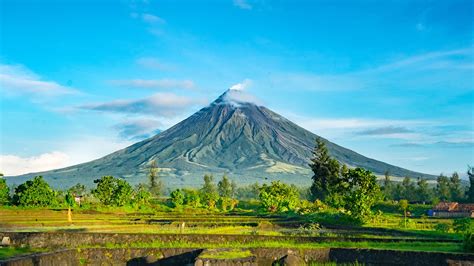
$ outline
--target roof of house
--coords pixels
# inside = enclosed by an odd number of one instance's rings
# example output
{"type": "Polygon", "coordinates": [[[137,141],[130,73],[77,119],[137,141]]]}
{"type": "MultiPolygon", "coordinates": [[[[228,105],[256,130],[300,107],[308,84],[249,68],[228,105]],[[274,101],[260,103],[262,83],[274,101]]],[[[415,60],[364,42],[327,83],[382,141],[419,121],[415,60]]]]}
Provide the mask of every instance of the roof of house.
{"type": "Polygon", "coordinates": [[[456,202],[439,202],[434,208],[435,211],[452,211],[456,209],[458,205],[458,203],[456,202]]]}
{"type": "Polygon", "coordinates": [[[474,204],[459,204],[457,209],[460,211],[474,211],[474,204]]]}
{"type": "Polygon", "coordinates": [[[460,204],[456,202],[442,202],[438,204],[433,208],[434,211],[438,211],[457,212],[474,212],[474,204],[460,204]]]}

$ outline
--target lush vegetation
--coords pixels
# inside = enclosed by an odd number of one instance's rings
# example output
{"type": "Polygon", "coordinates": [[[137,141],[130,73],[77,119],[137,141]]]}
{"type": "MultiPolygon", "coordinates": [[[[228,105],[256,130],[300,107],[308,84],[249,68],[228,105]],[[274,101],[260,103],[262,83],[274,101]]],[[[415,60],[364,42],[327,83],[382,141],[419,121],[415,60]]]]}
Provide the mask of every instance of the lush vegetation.
{"type": "MultiPolygon", "coordinates": [[[[211,175],[204,175],[201,188],[181,188],[173,190],[168,198],[163,196],[164,184],[160,179],[158,166],[154,160],[148,166],[148,183],[133,187],[124,179],[111,176],[104,176],[94,181],[95,187],[89,190],[83,184],[77,184],[64,191],[55,191],[40,175],[10,190],[4,179],[0,178],[0,205],[4,205],[0,223],[35,231],[80,230],[95,232],[184,233],[193,234],[239,234],[247,235],[353,237],[372,239],[377,238],[401,238],[393,243],[339,241],[327,243],[310,243],[274,242],[241,244],[234,243],[208,247],[293,247],[298,248],[341,247],[385,248],[407,250],[462,252],[473,252],[474,220],[469,218],[445,219],[426,217],[427,210],[441,200],[457,200],[461,202],[472,202],[474,180],[472,167],[468,171],[471,184],[466,190],[461,184],[459,175],[454,174],[450,177],[440,175],[432,188],[425,179],[418,179],[415,184],[408,176],[398,183],[391,181],[388,172],[380,184],[374,174],[363,168],[349,169],[330,156],[323,140],[317,139],[310,166],[313,171],[311,188],[302,188],[276,181],[264,184],[255,184],[240,187],[226,175],[217,180],[211,175]],[[43,208],[40,214],[26,216],[21,222],[14,212],[10,221],[8,210],[34,211],[43,208]],[[46,214],[46,208],[67,209],[67,220],[55,216],[49,219],[46,214]],[[402,242],[406,238],[434,239],[430,243],[402,242]],[[458,243],[437,243],[435,239],[455,239],[458,243]],[[343,230],[328,230],[326,226],[342,226],[343,230]],[[379,227],[395,233],[378,232],[379,227]],[[107,216],[103,213],[111,213],[116,216],[107,216]],[[371,228],[367,233],[364,228],[371,228]]],[[[197,243],[155,243],[159,247],[176,246],[191,247],[197,243]]]]}

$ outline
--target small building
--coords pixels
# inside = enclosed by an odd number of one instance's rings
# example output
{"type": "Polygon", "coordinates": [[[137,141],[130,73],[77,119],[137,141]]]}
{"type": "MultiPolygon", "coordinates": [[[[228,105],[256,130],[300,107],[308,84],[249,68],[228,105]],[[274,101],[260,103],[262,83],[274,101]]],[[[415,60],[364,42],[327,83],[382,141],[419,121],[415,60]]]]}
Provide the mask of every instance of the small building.
{"type": "Polygon", "coordinates": [[[438,204],[431,210],[428,213],[429,216],[445,218],[471,217],[474,218],[474,204],[461,204],[457,202],[442,202],[438,204]]]}

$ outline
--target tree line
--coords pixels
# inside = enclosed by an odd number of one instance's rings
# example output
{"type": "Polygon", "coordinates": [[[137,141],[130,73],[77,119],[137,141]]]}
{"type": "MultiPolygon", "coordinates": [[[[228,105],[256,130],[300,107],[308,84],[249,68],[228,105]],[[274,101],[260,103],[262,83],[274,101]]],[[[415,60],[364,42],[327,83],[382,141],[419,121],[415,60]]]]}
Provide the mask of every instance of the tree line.
{"type": "MultiPolygon", "coordinates": [[[[202,187],[197,189],[185,188],[176,189],[171,192],[167,201],[172,208],[203,208],[211,210],[228,211],[234,210],[239,202],[238,199],[258,199],[262,211],[269,212],[290,212],[305,213],[328,208],[339,211],[362,223],[373,215],[372,208],[377,201],[386,200],[394,200],[402,202],[435,202],[439,200],[449,201],[454,200],[474,202],[474,183],[473,168],[469,167],[468,173],[470,181],[470,187],[466,189],[462,187],[459,176],[456,172],[450,177],[439,175],[435,188],[430,188],[427,180],[419,178],[416,183],[406,176],[402,182],[391,181],[388,171],[380,185],[375,174],[363,168],[350,168],[331,157],[323,139],[318,138],[312,154],[310,166],[313,173],[311,187],[307,190],[277,181],[261,185],[257,183],[251,185],[240,187],[225,175],[216,183],[212,175],[204,175],[202,187]]],[[[11,195],[4,179],[0,178],[0,205],[11,204],[21,206],[52,206],[65,205],[69,208],[75,205],[75,196],[87,196],[93,198],[99,204],[103,206],[121,207],[131,205],[141,207],[150,205],[151,200],[162,195],[164,188],[164,184],[161,180],[156,162],[152,160],[148,168],[148,182],[139,184],[133,188],[125,179],[109,176],[104,176],[94,181],[95,187],[88,193],[84,185],[78,184],[65,191],[54,191],[40,175],[16,187],[11,195]]]]}
{"type": "Polygon", "coordinates": [[[430,185],[426,179],[418,178],[415,183],[410,177],[404,177],[401,182],[396,182],[392,181],[388,172],[386,172],[382,184],[382,189],[385,199],[398,201],[404,199],[410,202],[425,203],[434,203],[442,201],[473,202],[474,196],[474,190],[470,188],[474,187],[474,178],[470,177],[470,187],[469,189],[462,185],[460,176],[455,171],[450,177],[440,174],[437,178],[435,184],[430,185]]]}

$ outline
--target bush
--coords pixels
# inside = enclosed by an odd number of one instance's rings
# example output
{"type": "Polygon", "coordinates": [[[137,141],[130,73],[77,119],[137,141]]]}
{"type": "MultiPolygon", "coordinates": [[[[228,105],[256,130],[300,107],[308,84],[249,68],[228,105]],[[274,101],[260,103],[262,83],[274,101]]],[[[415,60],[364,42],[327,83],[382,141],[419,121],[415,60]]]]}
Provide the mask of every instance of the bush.
{"type": "Polygon", "coordinates": [[[49,206],[53,204],[55,200],[55,192],[43,178],[42,176],[36,176],[33,180],[29,180],[22,184],[16,188],[14,193],[13,200],[16,205],[25,206],[40,206],[44,207],[49,206]]]}
{"type": "Polygon", "coordinates": [[[450,228],[450,226],[448,224],[444,223],[438,223],[437,225],[436,223],[435,230],[438,232],[445,233],[449,232],[450,228]]]}
{"type": "Polygon", "coordinates": [[[467,217],[465,218],[459,219],[455,219],[453,224],[453,228],[456,233],[469,233],[474,231],[474,222],[471,218],[467,217]]]}
{"type": "Polygon", "coordinates": [[[290,186],[279,181],[274,181],[269,185],[265,184],[261,187],[259,196],[261,201],[261,205],[266,211],[273,212],[285,212],[293,210],[296,208],[299,202],[299,193],[295,186],[290,186]]]}

